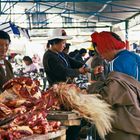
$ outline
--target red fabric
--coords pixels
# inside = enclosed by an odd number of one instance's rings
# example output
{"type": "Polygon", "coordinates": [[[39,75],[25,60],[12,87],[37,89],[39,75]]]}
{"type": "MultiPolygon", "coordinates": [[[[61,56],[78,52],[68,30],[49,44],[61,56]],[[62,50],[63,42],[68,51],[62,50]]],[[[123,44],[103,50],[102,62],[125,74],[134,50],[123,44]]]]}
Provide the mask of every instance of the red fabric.
{"type": "Polygon", "coordinates": [[[92,41],[92,42],[97,44],[97,46],[99,53],[102,53],[107,52],[111,50],[119,50],[125,48],[125,43],[121,41],[119,41],[112,36],[111,33],[112,32],[106,32],[104,31],[100,33],[96,32],[95,32],[91,35],[92,41]]]}

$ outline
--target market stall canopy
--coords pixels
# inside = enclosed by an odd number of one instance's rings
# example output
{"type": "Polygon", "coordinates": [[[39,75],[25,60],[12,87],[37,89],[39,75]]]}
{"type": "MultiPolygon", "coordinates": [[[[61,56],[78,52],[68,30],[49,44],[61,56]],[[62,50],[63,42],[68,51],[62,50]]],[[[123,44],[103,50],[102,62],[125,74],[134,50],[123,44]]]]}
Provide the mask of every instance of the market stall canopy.
{"type": "Polygon", "coordinates": [[[6,21],[10,19],[10,16],[15,15],[16,19],[11,19],[13,22],[18,23],[25,22],[23,15],[30,16],[31,16],[32,20],[32,24],[42,25],[41,26],[42,28],[47,27],[45,26],[49,24],[50,19],[47,18],[49,14],[57,16],[57,15],[61,15],[63,17],[68,18],[67,20],[69,21],[66,21],[71,23],[70,18],[73,18],[71,20],[76,19],[80,21],[92,23],[103,22],[115,23],[119,22],[124,21],[130,18],[134,15],[140,12],[140,5],[139,0],[110,0],[67,0],[69,1],[61,0],[13,0],[7,1],[9,0],[1,0],[1,14],[0,12],[1,18],[6,16],[5,21],[6,21]],[[17,17],[22,17],[22,19],[18,20],[20,19],[17,17]],[[46,20],[46,21],[42,19],[46,18],[46,20]],[[20,10],[17,9],[20,8],[20,10]]]}
{"type": "Polygon", "coordinates": [[[124,21],[125,22],[134,17],[140,13],[140,4],[139,0],[85,0],[31,0],[1,0],[0,5],[0,23],[6,22],[10,21],[19,26],[33,30],[34,29],[38,30],[34,32],[31,32],[31,36],[33,36],[37,34],[37,36],[46,36],[46,29],[49,30],[47,29],[58,27],[69,28],[71,29],[76,28],[82,30],[88,30],[88,31],[94,28],[109,28],[113,25],[124,21]],[[39,31],[38,29],[39,29],[43,29],[43,31],[39,31]],[[98,24],[101,23],[103,24],[98,24]]]}

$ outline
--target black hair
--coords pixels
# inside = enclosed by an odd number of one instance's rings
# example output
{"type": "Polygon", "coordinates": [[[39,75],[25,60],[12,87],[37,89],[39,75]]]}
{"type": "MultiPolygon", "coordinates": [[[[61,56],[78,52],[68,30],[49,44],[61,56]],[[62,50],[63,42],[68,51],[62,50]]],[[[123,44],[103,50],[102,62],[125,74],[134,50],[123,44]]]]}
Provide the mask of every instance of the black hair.
{"type": "Polygon", "coordinates": [[[51,39],[53,40],[48,40],[47,47],[48,48],[51,46],[49,45],[53,45],[61,42],[63,39],[51,39]]]}
{"type": "Polygon", "coordinates": [[[70,43],[66,43],[65,48],[64,46],[64,50],[70,49],[68,48],[72,45],[70,43]]]}
{"type": "Polygon", "coordinates": [[[66,47],[70,48],[69,47],[72,45],[70,43],[66,43],[66,47]]]}
{"type": "Polygon", "coordinates": [[[76,55],[77,54],[79,53],[79,49],[78,51],[77,49],[69,53],[69,56],[74,58],[76,55]]]}
{"type": "Polygon", "coordinates": [[[92,45],[94,49],[94,55],[99,53],[97,51],[96,49],[97,45],[95,42],[92,42],[92,45]]]}
{"type": "Polygon", "coordinates": [[[28,61],[31,65],[33,63],[32,59],[28,56],[24,56],[23,59],[24,61],[28,61]]]}
{"type": "Polygon", "coordinates": [[[5,39],[6,40],[7,38],[10,44],[11,40],[9,34],[7,32],[0,30],[0,39],[5,39]]]}
{"type": "Polygon", "coordinates": [[[89,53],[88,51],[89,56],[94,56],[95,54],[95,50],[89,50],[89,53]]]}
{"type": "Polygon", "coordinates": [[[111,32],[111,35],[117,40],[122,42],[122,38],[121,40],[120,36],[113,32],[111,32]]]}
{"type": "Polygon", "coordinates": [[[92,42],[92,45],[95,50],[95,47],[98,45],[94,42],[92,42]]]}
{"type": "Polygon", "coordinates": [[[87,50],[83,48],[79,50],[79,54],[82,54],[87,53],[87,50]]]}

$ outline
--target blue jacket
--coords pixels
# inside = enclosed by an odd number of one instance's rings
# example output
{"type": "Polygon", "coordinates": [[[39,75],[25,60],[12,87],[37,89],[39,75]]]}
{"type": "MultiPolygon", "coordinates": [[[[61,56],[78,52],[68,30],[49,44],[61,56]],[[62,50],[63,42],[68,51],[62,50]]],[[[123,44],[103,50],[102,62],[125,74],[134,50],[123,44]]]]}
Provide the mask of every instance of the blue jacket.
{"type": "Polygon", "coordinates": [[[140,56],[139,56],[136,54],[127,50],[124,50],[120,52],[116,55],[115,59],[110,62],[110,71],[122,72],[123,73],[127,74],[133,77],[139,81],[140,81],[140,56]]]}

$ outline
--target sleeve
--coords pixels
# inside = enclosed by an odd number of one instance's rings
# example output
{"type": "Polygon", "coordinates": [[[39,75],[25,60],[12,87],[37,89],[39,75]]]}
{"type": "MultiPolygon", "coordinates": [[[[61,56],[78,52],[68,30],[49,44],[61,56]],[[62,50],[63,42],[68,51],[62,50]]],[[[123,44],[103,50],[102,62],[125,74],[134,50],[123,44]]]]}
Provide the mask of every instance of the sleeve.
{"type": "Polygon", "coordinates": [[[136,100],[137,96],[135,92],[135,88],[134,91],[132,88],[133,86],[127,84],[127,79],[125,83],[125,81],[117,80],[119,79],[113,80],[115,79],[111,79],[107,81],[106,82],[106,86],[104,86],[101,92],[101,93],[106,100],[112,105],[118,105],[127,106],[127,105],[129,106],[134,104],[134,97],[136,100]],[[133,98],[132,96],[133,94],[133,98]]]}
{"type": "Polygon", "coordinates": [[[137,59],[138,69],[138,81],[140,81],[140,56],[137,55],[137,59]]]}
{"type": "Polygon", "coordinates": [[[36,65],[32,64],[31,63],[30,71],[37,71],[37,69],[36,65]]]}
{"type": "Polygon", "coordinates": [[[129,57],[119,57],[115,60],[114,61],[111,65],[113,66],[113,71],[121,72],[129,75],[130,76],[131,76],[137,79],[137,70],[138,64],[137,66],[136,58],[131,56],[127,56],[129,57]]]}
{"type": "Polygon", "coordinates": [[[95,59],[91,62],[94,63],[94,67],[95,66],[103,65],[104,63],[104,59],[103,59],[99,56],[95,56],[95,59]]]}
{"type": "MultiPolygon", "coordinates": [[[[104,68],[105,69],[104,63],[105,64],[104,60],[99,56],[95,56],[95,57],[91,63],[91,68],[95,68],[97,66],[101,66],[101,64],[104,68]]],[[[105,80],[106,77],[104,72],[94,75],[92,72],[91,77],[91,79],[94,80],[101,81],[105,80]]]]}
{"type": "Polygon", "coordinates": [[[14,77],[12,65],[8,62],[10,61],[8,61],[6,62],[8,66],[11,73],[11,75],[13,75],[14,77]]]}
{"type": "Polygon", "coordinates": [[[12,79],[14,76],[13,70],[12,66],[9,61],[5,60],[7,61],[5,61],[7,69],[6,70],[8,74],[7,77],[7,79],[12,79]]]}
{"type": "Polygon", "coordinates": [[[78,69],[66,68],[68,67],[64,66],[63,62],[58,58],[54,57],[50,57],[48,61],[48,65],[56,77],[64,79],[67,77],[75,77],[79,75],[79,73],[78,69]]]}
{"type": "Polygon", "coordinates": [[[71,68],[77,69],[83,66],[83,63],[80,62],[68,56],[68,60],[70,64],[71,68]]]}

